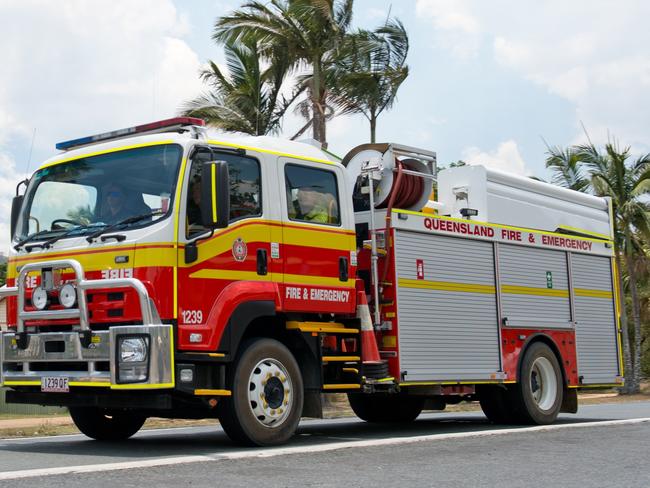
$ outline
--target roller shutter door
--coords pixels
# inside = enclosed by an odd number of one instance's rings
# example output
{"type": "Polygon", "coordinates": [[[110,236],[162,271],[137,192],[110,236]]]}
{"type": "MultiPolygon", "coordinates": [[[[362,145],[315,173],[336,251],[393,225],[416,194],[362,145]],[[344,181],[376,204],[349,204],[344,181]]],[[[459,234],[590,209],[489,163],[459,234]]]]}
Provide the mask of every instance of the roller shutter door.
{"type": "Polygon", "coordinates": [[[426,235],[405,231],[396,231],[396,265],[398,281],[397,303],[399,326],[400,369],[406,372],[405,381],[441,380],[471,380],[490,379],[499,369],[499,358],[493,244],[487,242],[441,236],[426,235]],[[423,263],[423,275],[418,280],[417,267],[418,259],[423,263]]]}

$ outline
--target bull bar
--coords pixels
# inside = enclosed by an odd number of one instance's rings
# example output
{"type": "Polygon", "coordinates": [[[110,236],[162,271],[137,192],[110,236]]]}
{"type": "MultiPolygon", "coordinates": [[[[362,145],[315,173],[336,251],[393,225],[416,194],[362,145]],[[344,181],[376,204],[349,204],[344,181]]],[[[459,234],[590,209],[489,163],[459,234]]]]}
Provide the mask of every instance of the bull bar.
{"type": "Polygon", "coordinates": [[[17,296],[17,319],[15,332],[3,332],[0,337],[0,386],[39,386],[45,377],[67,377],[71,386],[96,386],[114,389],[135,389],[174,388],[174,350],[172,325],[162,324],[155,306],[142,282],[134,278],[86,280],[82,265],[72,258],[26,264],[21,267],[14,287],[0,288],[0,297],[17,296]],[[143,323],[134,325],[116,325],[102,331],[91,331],[86,291],[106,289],[131,288],[137,293],[143,323]],[[75,286],[77,298],[76,307],[69,309],[25,311],[26,279],[29,273],[38,272],[42,273],[69,269],[74,270],[74,279],[65,281],[75,286]],[[141,337],[146,339],[146,378],[140,381],[121,381],[119,372],[120,362],[118,346],[122,337],[141,337]],[[78,319],[78,325],[74,326],[72,331],[60,332],[29,332],[24,324],[27,320],[78,319]],[[109,368],[97,368],[97,362],[108,363],[109,368]],[[64,369],[72,363],[75,370],[64,369]],[[48,363],[44,371],[41,366],[48,363]]]}

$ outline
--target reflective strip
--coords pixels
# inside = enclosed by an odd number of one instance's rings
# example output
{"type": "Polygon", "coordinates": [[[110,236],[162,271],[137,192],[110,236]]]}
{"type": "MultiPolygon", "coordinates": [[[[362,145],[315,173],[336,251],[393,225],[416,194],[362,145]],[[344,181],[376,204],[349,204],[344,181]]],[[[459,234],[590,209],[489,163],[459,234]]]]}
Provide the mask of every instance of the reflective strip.
{"type": "Polygon", "coordinates": [[[323,390],[328,390],[347,389],[360,389],[362,385],[358,384],[324,384],[323,386],[323,390]]]}
{"type": "Polygon", "coordinates": [[[215,279],[234,281],[283,281],[287,284],[314,285],[326,286],[344,288],[355,288],[355,282],[351,280],[347,282],[341,282],[339,278],[331,277],[323,277],[307,275],[281,274],[276,273],[273,277],[269,275],[259,275],[253,271],[238,271],[222,269],[201,269],[189,275],[190,278],[215,279]]]}
{"type": "Polygon", "coordinates": [[[232,394],[233,393],[229,390],[217,389],[198,389],[194,390],[194,395],[201,396],[231,396],[232,394]]]}
{"type": "Polygon", "coordinates": [[[511,294],[524,295],[545,296],[549,296],[562,297],[567,298],[569,294],[568,290],[554,289],[543,288],[537,287],[530,287],[510,285],[502,285],[501,289],[503,293],[511,294]]]}
{"type": "Polygon", "coordinates": [[[495,287],[491,285],[486,285],[463,283],[437,281],[433,281],[399,278],[399,285],[407,288],[422,289],[428,289],[446,291],[473,293],[494,294],[495,292],[495,287]]]}
{"type": "Polygon", "coordinates": [[[211,183],[212,205],[212,214],[213,222],[217,222],[217,209],[216,178],[216,165],[212,164],[211,167],[211,183]]]}
{"type": "MultiPolygon", "coordinates": [[[[534,229],[497,224],[475,220],[471,220],[470,224],[473,224],[495,228],[522,231],[536,234],[554,236],[578,240],[595,242],[600,243],[609,243],[613,245],[613,241],[610,239],[606,240],[577,236],[545,231],[534,229]]],[[[447,217],[408,210],[398,209],[393,209],[393,213],[413,215],[429,218],[455,222],[468,223],[467,219],[460,219],[451,217],[447,217]]]]}
{"type": "Polygon", "coordinates": [[[598,290],[575,288],[574,292],[576,296],[588,297],[601,298],[612,299],[613,295],[611,291],[598,290]]]}

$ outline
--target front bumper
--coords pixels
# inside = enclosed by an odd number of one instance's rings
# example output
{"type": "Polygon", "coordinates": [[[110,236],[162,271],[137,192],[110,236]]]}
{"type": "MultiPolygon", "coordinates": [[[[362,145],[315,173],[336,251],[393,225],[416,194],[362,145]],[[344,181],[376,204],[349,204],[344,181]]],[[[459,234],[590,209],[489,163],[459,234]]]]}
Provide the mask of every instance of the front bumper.
{"type": "Polygon", "coordinates": [[[85,280],[81,265],[75,260],[64,260],[30,264],[23,267],[17,280],[17,287],[6,289],[3,295],[18,295],[18,326],[16,332],[5,332],[0,335],[0,386],[16,387],[23,386],[41,386],[43,378],[67,378],[69,386],[104,387],[112,389],[161,389],[174,387],[174,352],[173,329],[171,325],[161,324],[155,307],[141,281],[132,278],[109,280],[85,280]],[[29,312],[24,310],[25,278],[28,272],[57,269],[73,269],[76,276],[73,282],[78,292],[78,308],[56,311],[29,312]],[[85,291],[92,289],[119,288],[130,287],[137,291],[142,312],[143,324],[110,327],[107,331],[90,331],[85,291]],[[120,380],[122,372],[134,363],[121,362],[119,358],[119,343],[122,336],[145,338],[148,345],[146,361],[140,362],[142,371],[146,371],[143,380],[120,380]],[[79,317],[79,325],[69,332],[28,332],[23,324],[27,319],[42,320],[48,317],[55,319],[65,315],[79,317]]]}

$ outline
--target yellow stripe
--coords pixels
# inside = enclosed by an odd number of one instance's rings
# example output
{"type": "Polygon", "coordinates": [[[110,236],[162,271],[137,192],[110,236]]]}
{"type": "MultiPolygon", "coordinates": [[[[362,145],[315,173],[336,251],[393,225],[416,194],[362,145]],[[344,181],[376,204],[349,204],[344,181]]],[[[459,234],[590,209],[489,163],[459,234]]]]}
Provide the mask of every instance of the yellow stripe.
{"type": "Polygon", "coordinates": [[[4,385],[13,386],[38,386],[42,385],[40,381],[13,381],[9,380],[4,382],[4,385]]]}
{"type": "Polygon", "coordinates": [[[360,389],[362,385],[358,384],[324,384],[323,386],[323,390],[328,390],[347,389],[360,389]]]}
{"type": "Polygon", "coordinates": [[[323,362],[351,362],[360,361],[360,357],[358,356],[323,356],[322,359],[323,362]]]}
{"type": "Polygon", "coordinates": [[[288,321],[286,324],[286,328],[290,330],[299,330],[302,332],[334,333],[342,333],[355,334],[359,332],[359,329],[347,328],[341,323],[327,322],[308,322],[288,321]]]}
{"type": "MultiPolygon", "coordinates": [[[[275,281],[270,275],[259,275],[253,271],[242,271],[215,269],[203,269],[190,274],[190,278],[215,279],[234,281],[275,281]]],[[[344,288],[354,288],[354,281],[342,282],[337,278],[323,277],[304,275],[285,274],[280,276],[284,276],[284,282],[292,284],[326,286],[344,288]]],[[[279,275],[275,273],[275,278],[279,275]]]]}
{"type": "Polygon", "coordinates": [[[619,388],[621,387],[623,383],[612,383],[608,384],[584,384],[573,386],[569,386],[572,388],[587,389],[594,388],[619,388]]]}
{"type": "Polygon", "coordinates": [[[502,381],[496,380],[486,380],[484,381],[423,381],[403,382],[399,383],[399,386],[430,386],[441,385],[445,386],[452,385],[467,385],[490,384],[515,383],[513,382],[502,381]]]}
{"type": "Polygon", "coordinates": [[[291,226],[285,226],[283,229],[283,244],[330,249],[351,250],[355,250],[355,235],[340,233],[327,233],[321,232],[313,227],[304,227],[298,228],[291,226]]]}
{"type": "Polygon", "coordinates": [[[41,169],[69,162],[90,157],[107,154],[121,151],[146,147],[169,144],[173,144],[176,142],[168,139],[163,141],[159,141],[129,145],[87,153],[71,157],[53,161],[43,165],[38,169],[41,169]]]}
{"type": "Polygon", "coordinates": [[[112,384],[110,389],[119,390],[139,390],[162,389],[174,388],[174,382],[169,383],[151,384],[112,384]]]}
{"type": "Polygon", "coordinates": [[[187,158],[183,157],[179,173],[179,177],[176,189],[174,219],[174,246],[175,256],[173,256],[174,269],[173,272],[173,318],[177,318],[178,306],[178,258],[179,260],[178,251],[179,228],[180,220],[181,198],[182,189],[185,178],[185,174],[187,167],[187,158]]]}
{"type": "Polygon", "coordinates": [[[511,294],[524,295],[544,296],[565,297],[569,296],[568,290],[556,289],[552,289],[536,287],[528,287],[512,285],[502,285],[501,289],[503,293],[511,294]]]}
{"type": "Polygon", "coordinates": [[[590,289],[574,288],[574,292],[576,296],[587,297],[601,298],[612,299],[613,295],[611,291],[597,290],[590,289]]]}
{"type": "Polygon", "coordinates": [[[225,142],[214,140],[208,140],[209,145],[210,144],[243,149],[263,153],[275,155],[283,157],[288,157],[305,161],[315,162],[332,165],[336,165],[337,163],[332,161],[314,158],[303,156],[294,155],[289,153],[285,153],[271,150],[262,149],[244,145],[225,142]]]}
{"type": "Polygon", "coordinates": [[[561,225],[557,228],[564,229],[570,231],[584,234],[588,236],[591,235],[609,241],[611,236],[603,234],[578,228],[573,227],[564,225],[561,225]]]}
{"type": "Polygon", "coordinates": [[[459,283],[438,281],[416,280],[413,279],[399,278],[399,285],[407,288],[426,289],[459,292],[472,293],[495,294],[495,287],[491,285],[486,285],[463,283],[459,283]]]}
{"type": "Polygon", "coordinates": [[[232,394],[233,393],[229,390],[217,389],[198,389],[194,390],[194,395],[201,396],[231,396],[232,394]]]}
{"type": "Polygon", "coordinates": [[[618,276],[618,269],[615,258],[612,258],[612,272],[614,288],[614,302],[617,334],[616,332],[619,360],[619,366],[620,376],[624,376],[624,366],[622,346],[621,327],[620,298],[620,292],[618,276]]]}
{"type": "Polygon", "coordinates": [[[212,212],[213,222],[217,222],[217,211],[216,188],[216,165],[212,164],[211,167],[211,184],[212,206],[212,212]]]}
{"type": "Polygon", "coordinates": [[[92,387],[109,387],[111,386],[110,382],[90,382],[74,381],[70,381],[69,384],[71,386],[92,387]]]}
{"type": "Polygon", "coordinates": [[[255,272],[249,271],[220,270],[214,269],[201,269],[189,275],[190,278],[215,279],[238,281],[270,281],[271,278],[267,275],[259,275],[255,272]]]}
{"type": "Polygon", "coordinates": [[[589,241],[599,243],[607,242],[613,244],[612,240],[605,241],[602,239],[596,239],[579,236],[568,236],[564,234],[521,227],[510,226],[501,224],[497,224],[474,220],[469,221],[465,219],[461,219],[450,217],[429,214],[408,210],[398,209],[394,209],[393,213],[413,215],[435,219],[473,224],[495,228],[506,229],[522,231],[536,234],[563,237],[565,238],[570,237],[576,240],[589,241]]]}

